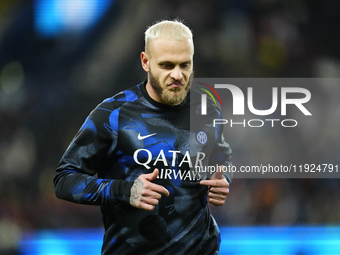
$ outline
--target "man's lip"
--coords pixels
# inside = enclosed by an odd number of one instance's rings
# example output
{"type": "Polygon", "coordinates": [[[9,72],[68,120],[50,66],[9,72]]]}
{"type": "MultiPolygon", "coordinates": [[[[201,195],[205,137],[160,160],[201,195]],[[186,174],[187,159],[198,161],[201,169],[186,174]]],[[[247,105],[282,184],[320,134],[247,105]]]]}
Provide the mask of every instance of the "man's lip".
{"type": "Polygon", "coordinates": [[[184,85],[181,83],[172,83],[170,84],[169,85],[169,86],[174,87],[180,87],[184,85]]]}

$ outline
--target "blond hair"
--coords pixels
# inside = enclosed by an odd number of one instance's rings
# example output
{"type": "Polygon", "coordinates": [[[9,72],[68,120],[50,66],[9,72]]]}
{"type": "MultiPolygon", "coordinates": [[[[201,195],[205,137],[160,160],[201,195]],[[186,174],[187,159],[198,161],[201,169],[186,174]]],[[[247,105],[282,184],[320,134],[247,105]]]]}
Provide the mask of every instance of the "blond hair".
{"type": "Polygon", "coordinates": [[[145,50],[148,54],[149,50],[149,46],[152,41],[158,38],[161,38],[169,40],[174,40],[181,41],[187,39],[191,39],[189,40],[193,41],[193,36],[191,30],[179,20],[164,20],[159,22],[158,22],[148,28],[145,32],[145,50]]]}

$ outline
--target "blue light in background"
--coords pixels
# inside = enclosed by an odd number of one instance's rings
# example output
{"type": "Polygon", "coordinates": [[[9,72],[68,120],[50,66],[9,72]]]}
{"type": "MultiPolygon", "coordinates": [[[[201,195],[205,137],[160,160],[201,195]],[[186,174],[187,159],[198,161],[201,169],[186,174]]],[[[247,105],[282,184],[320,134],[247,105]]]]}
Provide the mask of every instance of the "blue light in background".
{"type": "Polygon", "coordinates": [[[105,13],[114,1],[115,0],[35,0],[34,5],[34,24],[37,35],[43,38],[53,38],[61,34],[69,32],[81,32],[96,24],[105,13]]]}
{"type": "Polygon", "coordinates": [[[275,254],[286,255],[290,254],[294,255],[298,254],[302,255],[307,254],[318,254],[322,255],[333,254],[340,254],[340,227],[330,226],[315,226],[311,227],[299,226],[293,227],[227,227],[221,228],[222,242],[220,255],[227,254],[275,254]]]}
{"type": "MultiPolygon", "coordinates": [[[[313,226],[311,227],[299,226],[293,227],[222,227],[221,230],[222,241],[219,255],[258,254],[265,255],[269,254],[282,255],[301,255],[308,254],[321,255],[340,254],[340,227],[332,226],[313,226]]],[[[21,255],[73,255],[100,254],[103,235],[103,229],[77,229],[73,230],[42,230],[32,233],[25,234],[19,245],[21,255]]]]}
{"type": "Polygon", "coordinates": [[[76,255],[80,254],[84,255],[89,254],[100,254],[104,231],[101,229],[61,229],[59,230],[40,230],[33,233],[29,233],[25,234],[19,246],[20,254],[25,255],[76,255]]]}

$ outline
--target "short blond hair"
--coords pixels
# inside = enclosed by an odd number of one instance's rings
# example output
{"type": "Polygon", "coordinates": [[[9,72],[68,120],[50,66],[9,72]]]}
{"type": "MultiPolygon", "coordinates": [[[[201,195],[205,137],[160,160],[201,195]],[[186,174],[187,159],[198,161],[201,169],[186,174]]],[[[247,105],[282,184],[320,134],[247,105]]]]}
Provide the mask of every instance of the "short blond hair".
{"type": "Polygon", "coordinates": [[[158,38],[161,38],[171,40],[176,40],[180,41],[184,40],[189,39],[193,42],[193,37],[192,32],[189,27],[188,27],[182,23],[184,22],[177,20],[165,20],[158,22],[148,28],[145,32],[145,50],[148,54],[149,50],[149,46],[152,41],[158,38]]]}

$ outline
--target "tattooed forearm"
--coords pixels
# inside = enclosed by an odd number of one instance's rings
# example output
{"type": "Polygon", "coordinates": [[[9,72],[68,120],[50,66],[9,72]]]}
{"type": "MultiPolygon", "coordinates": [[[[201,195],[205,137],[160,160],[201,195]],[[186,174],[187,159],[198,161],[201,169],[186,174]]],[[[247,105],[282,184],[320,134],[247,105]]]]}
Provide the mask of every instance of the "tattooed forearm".
{"type": "Polygon", "coordinates": [[[139,179],[136,179],[134,182],[133,186],[131,188],[130,204],[135,207],[137,207],[142,195],[142,193],[144,186],[143,182],[139,179]]]}

